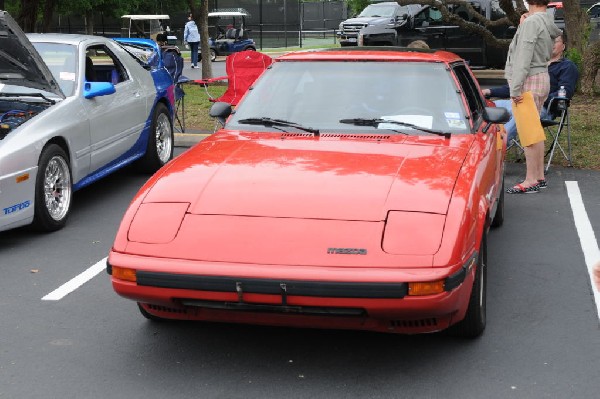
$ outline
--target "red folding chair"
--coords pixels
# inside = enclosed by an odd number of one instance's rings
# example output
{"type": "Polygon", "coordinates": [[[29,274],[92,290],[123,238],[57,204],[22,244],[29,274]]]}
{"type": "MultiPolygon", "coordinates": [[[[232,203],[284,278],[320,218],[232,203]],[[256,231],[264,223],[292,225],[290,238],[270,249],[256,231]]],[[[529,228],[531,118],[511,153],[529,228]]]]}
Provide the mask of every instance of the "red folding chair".
{"type": "Polygon", "coordinates": [[[234,53],[226,57],[226,72],[227,76],[218,77],[209,79],[202,79],[193,81],[197,84],[200,84],[204,86],[211,102],[226,102],[234,106],[238,104],[239,101],[253,83],[272,62],[272,58],[264,53],[250,50],[240,52],[234,53]],[[217,82],[223,82],[227,81],[227,88],[223,95],[217,98],[213,98],[208,91],[208,86],[217,82]]]}

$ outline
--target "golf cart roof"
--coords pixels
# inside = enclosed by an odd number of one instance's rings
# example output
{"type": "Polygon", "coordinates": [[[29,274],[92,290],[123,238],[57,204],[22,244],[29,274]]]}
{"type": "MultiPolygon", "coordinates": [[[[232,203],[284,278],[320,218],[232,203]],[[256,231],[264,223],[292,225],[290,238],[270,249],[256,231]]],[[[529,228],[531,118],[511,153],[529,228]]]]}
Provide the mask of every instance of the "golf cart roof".
{"type": "Polygon", "coordinates": [[[210,12],[208,13],[208,17],[235,17],[248,16],[248,14],[244,12],[234,11],[223,11],[221,12],[210,12]]]}
{"type": "Polygon", "coordinates": [[[151,20],[155,19],[160,20],[170,19],[169,15],[143,15],[139,14],[141,15],[124,15],[120,18],[126,18],[134,20],[151,20]]]}

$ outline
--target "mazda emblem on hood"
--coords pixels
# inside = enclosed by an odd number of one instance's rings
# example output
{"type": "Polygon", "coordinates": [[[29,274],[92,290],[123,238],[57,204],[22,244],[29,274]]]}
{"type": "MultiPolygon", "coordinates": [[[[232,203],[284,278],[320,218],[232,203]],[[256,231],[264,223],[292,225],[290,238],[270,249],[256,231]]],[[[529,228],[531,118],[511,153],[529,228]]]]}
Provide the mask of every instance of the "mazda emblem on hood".
{"type": "Polygon", "coordinates": [[[360,255],[364,255],[368,254],[366,249],[358,248],[328,248],[327,251],[328,254],[341,254],[360,255]]]}

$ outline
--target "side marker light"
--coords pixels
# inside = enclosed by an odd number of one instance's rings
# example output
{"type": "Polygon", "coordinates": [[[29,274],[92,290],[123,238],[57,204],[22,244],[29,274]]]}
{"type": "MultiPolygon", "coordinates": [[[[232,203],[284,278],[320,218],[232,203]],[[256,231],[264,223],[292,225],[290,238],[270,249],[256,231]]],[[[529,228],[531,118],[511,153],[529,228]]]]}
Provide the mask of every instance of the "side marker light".
{"type": "Polygon", "coordinates": [[[16,183],[21,183],[28,180],[29,178],[29,173],[25,173],[25,174],[20,175],[16,177],[16,183]]]}

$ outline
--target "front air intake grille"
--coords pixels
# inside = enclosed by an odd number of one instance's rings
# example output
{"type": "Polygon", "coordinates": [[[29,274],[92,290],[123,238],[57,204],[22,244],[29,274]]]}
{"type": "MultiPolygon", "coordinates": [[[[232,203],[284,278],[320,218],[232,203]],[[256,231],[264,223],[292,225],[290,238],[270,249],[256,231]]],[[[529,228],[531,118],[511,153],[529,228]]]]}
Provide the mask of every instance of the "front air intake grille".
{"type": "Polygon", "coordinates": [[[147,305],[150,310],[162,312],[166,313],[179,314],[187,314],[187,310],[185,309],[176,309],[157,305],[149,304],[147,305]]]}
{"type": "Polygon", "coordinates": [[[346,33],[356,33],[362,29],[363,28],[367,26],[366,24],[344,24],[343,27],[343,32],[346,33]]]}
{"type": "Polygon", "coordinates": [[[430,327],[434,327],[438,325],[437,319],[433,318],[426,318],[428,319],[410,320],[390,320],[390,326],[394,327],[409,328],[417,328],[430,327]]]}

